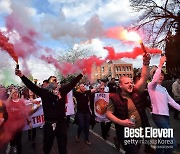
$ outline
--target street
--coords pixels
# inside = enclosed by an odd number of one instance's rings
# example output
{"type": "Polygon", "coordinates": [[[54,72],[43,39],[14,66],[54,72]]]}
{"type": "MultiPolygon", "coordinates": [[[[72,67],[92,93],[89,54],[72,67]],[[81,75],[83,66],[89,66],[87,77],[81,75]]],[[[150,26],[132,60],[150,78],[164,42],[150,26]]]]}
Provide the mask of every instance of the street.
{"type": "MultiPolygon", "coordinates": [[[[68,133],[68,142],[67,146],[68,154],[113,154],[124,153],[122,149],[122,147],[118,152],[115,148],[113,138],[115,135],[115,131],[113,127],[112,126],[109,135],[110,135],[106,141],[101,138],[101,135],[100,124],[97,123],[94,128],[90,130],[90,135],[89,139],[92,144],[91,146],[86,145],[84,142],[83,133],[81,135],[80,141],[77,143],[75,140],[76,133],[77,129],[77,125],[76,124],[72,124],[72,120],[71,118],[71,123],[69,124],[68,133]]],[[[37,128],[37,134],[35,142],[35,146],[32,146],[30,142],[28,140],[28,135],[26,130],[23,134],[22,142],[23,146],[22,154],[43,154],[43,148],[42,150],[43,144],[43,129],[37,128]]],[[[174,136],[175,136],[178,147],[175,149],[174,154],[180,154],[180,136],[178,132],[180,129],[180,119],[176,120],[173,119],[172,112],[171,113],[171,125],[174,130],[174,136]]],[[[54,141],[53,147],[50,154],[58,154],[57,144],[56,143],[56,138],[54,141]]],[[[149,119],[151,126],[155,126],[154,125],[151,118],[149,118],[149,119]]],[[[142,144],[141,149],[141,153],[144,154],[143,149],[144,146],[142,144]]]]}

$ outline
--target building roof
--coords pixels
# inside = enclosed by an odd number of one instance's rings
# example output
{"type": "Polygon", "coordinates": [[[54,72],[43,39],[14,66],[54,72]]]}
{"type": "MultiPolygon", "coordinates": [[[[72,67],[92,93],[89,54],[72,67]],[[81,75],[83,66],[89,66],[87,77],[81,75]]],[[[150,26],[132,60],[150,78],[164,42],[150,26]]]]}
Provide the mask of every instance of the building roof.
{"type": "Polygon", "coordinates": [[[118,64],[130,64],[132,63],[127,63],[119,59],[120,60],[112,60],[107,63],[118,64]]]}

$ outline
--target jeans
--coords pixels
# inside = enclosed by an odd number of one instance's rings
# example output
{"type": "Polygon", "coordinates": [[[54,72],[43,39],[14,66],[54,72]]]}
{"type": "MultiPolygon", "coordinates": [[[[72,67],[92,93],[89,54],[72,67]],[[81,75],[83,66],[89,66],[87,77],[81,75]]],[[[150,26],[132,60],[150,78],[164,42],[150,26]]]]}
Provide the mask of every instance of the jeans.
{"type": "Polygon", "coordinates": [[[17,150],[17,154],[21,154],[22,150],[22,144],[21,140],[22,136],[22,131],[18,131],[18,133],[17,131],[13,138],[10,142],[10,146],[13,147],[15,147],[16,145],[17,150]]]}
{"type": "Polygon", "coordinates": [[[43,148],[44,154],[49,154],[51,150],[55,136],[57,139],[58,150],[60,154],[67,154],[67,147],[66,149],[67,143],[67,139],[66,124],[66,120],[61,120],[63,121],[59,121],[56,123],[56,127],[54,131],[52,125],[53,124],[47,123],[45,121],[45,124],[43,128],[44,130],[44,136],[43,140],[44,144],[43,148]]]}
{"type": "Polygon", "coordinates": [[[90,113],[77,113],[78,126],[78,130],[77,135],[79,139],[80,136],[83,129],[84,131],[84,136],[85,140],[89,141],[89,129],[90,117],[90,113]]]}
{"type": "Polygon", "coordinates": [[[35,141],[36,133],[36,128],[34,128],[29,130],[28,131],[28,140],[31,141],[35,141]]]}
{"type": "MultiPolygon", "coordinates": [[[[160,139],[159,137],[159,140],[157,140],[157,143],[156,154],[171,154],[173,151],[173,147],[174,149],[176,145],[175,140],[174,138],[162,138],[160,139]],[[166,144],[158,142],[159,141],[161,140],[163,140],[167,142],[169,141],[169,144],[166,144]]],[[[161,115],[152,114],[152,118],[154,122],[158,128],[170,128],[169,120],[169,116],[161,115]]]]}
{"type": "Polygon", "coordinates": [[[111,125],[111,122],[101,122],[101,128],[102,136],[105,140],[108,136],[108,133],[110,129],[111,125]]]}
{"type": "Polygon", "coordinates": [[[124,127],[119,129],[119,125],[117,128],[116,126],[116,134],[117,140],[122,146],[125,152],[125,154],[140,154],[140,151],[139,150],[141,145],[139,141],[140,140],[142,139],[140,138],[132,138],[128,137],[130,138],[125,138],[124,135],[124,127]],[[139,142],[138,143],[138,144],[131,143],[125,144],[126,141],[130,141],[133,140],[133,139],[139,142]]]}

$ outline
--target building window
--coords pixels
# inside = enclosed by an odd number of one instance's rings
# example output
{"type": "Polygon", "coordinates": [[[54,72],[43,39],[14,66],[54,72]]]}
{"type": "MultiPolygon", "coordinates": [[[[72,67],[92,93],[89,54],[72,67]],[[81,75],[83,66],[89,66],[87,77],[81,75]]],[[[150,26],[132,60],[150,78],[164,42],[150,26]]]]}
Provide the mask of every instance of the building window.
{"type": "Polygon", "coordinates": [[[122,71],[126,71],[124,69],[124,66],[122,66],[122,71]]]}
{"type": "Polygon", "coordinates": [[[129,71],[131,71],[131,66],[129,66],[129,71]]]}
{"type": "Polygon", "coordinates": [[[116,68],[115,66],[117,72],[118,71],[119,71],[117,66],[116,68]]]}

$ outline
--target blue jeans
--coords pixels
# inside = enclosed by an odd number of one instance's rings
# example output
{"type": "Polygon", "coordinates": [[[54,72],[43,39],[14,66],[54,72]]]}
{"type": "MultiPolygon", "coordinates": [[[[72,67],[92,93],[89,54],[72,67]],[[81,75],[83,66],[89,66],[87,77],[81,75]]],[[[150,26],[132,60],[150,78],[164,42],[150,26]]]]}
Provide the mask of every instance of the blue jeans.
{"type": "Polygon", "coordinates": [[[78,138],[79,138],[81,134],[82,130],[84,130],[84,136],[85,140],[88,140],[89,142],[89,129],[90,117],[90,113],[77,113],[78,127],[78,136],[77,134],[78,138]]]}
{"type": "MultiPolygon", "coordinates": [[[[176,146],[175,139],[173,138],[160,138],[162,139],[158,139],[160,140],[158,141],[163,140],[168,142],[169,139],[170,143],[169,141],[170,144],[165,144],[161,142],[161,143],[157,141],[157,143],[156,154],[170,154],[174,151],[173,150],[176,146]],[[162,147],[165,146],[167,147],[162,147]]],[[[152,114],[152,118],[154,122],[158,128],[170,128],[169,120],[169,116],[161,115],[152,114]]]]}

